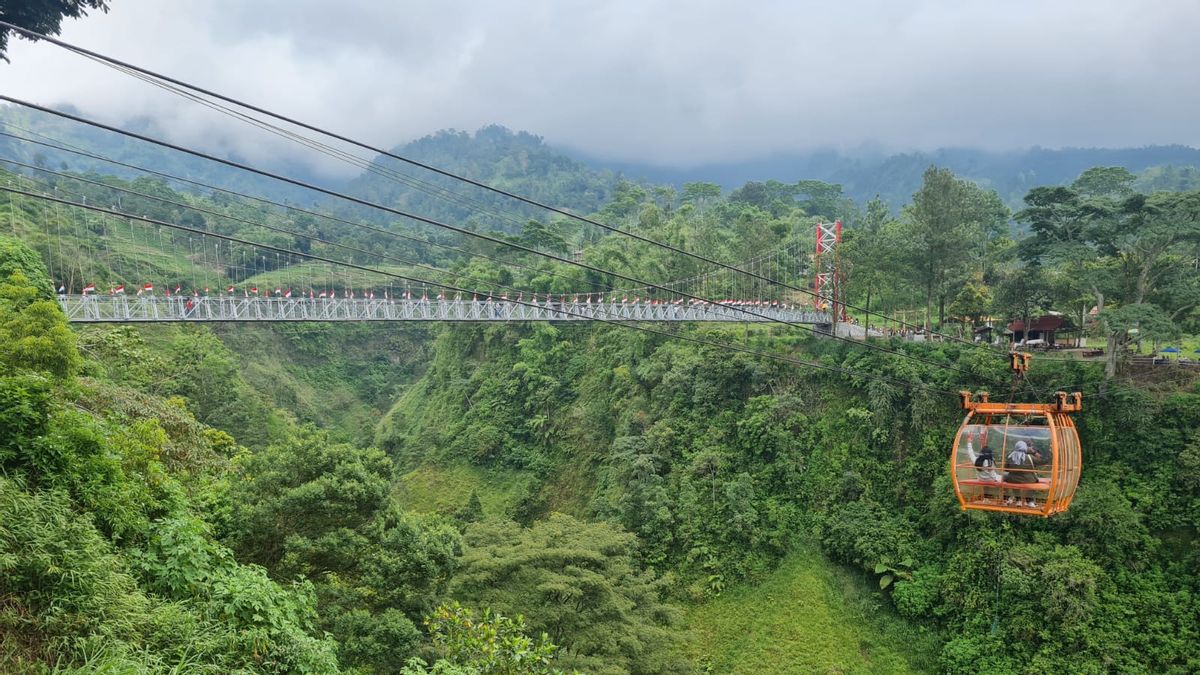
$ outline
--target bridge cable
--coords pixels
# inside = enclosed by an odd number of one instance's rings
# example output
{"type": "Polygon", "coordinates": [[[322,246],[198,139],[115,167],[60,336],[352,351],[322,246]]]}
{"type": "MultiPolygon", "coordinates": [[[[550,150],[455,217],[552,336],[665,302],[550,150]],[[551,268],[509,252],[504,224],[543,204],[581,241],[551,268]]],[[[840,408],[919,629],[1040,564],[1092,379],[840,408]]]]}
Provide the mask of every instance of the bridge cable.
{"type": "Polygon", "coordinates": [[[183,90],[129,68],[109,64],[95,58],[87,57],[103,65],[108,66],[153,86],[185,98],[227,116],[237,118],[255,127],[284,139],[293,141],[318,152],[353,165],[368,172],[377,174],[467,209],[524,227],[524,222],[507,214],[497,213],[485,205],[469,197],[382,165],[370,159],[353,154],[341,149],[258,119],[183,90]]]}
{"type": "MultiPolygon", "coordinates": [[[[211,237],[256,248],[331,264],[408,282],[436,287],[458,294],[472,293],[470,290],[355,263],[340,261],[311,253],[268,244],[259,243],[239,237],[212,232],[157,219],[123,212],[40,193],[0,185],[0,191],[11,193],[152,224],[198,235],[211,237]]],[[[952,396],[958,396],[957,392],[850,368],[802,360],[718,341],[709,340],[611,319],[601,319],[563,309],[556,309],[555,312],[607,324],[636,330],[702,345],[752,355],[805,367],[839,373],[847,376],[880,381],[899,386],[952,396]]],[[[507,302],[539,309],[545,309],[533,302],[509,299],[507,302]]]]}
{"type": "MultiPolygon", "coordinates": [[[[46,139],[42,141],[2,131],[0,137],[6,137],[55,150],[69,153],[141,172],[227,194],[355,227],[361,227],[377,232],[414,242],[452,250],[470,257],[479,257],[501,265],[513,266],[539,275],[544,274],[570,281],[583,281],[604,292],[631,292],[649,290],[648,286],[626,289],[617,289],[602,283],[569,277],[547,269],[534,268],[430,240],[413,237],[389,230],[380,229],[370,225],[351,221],[328,214],[216,186],[199,181],[125,162],[90,152],[66,142],[5,121],[0,125],[46,139]]],[[[712,277],[722,271],[708,271],[685,278],[668,281],[654,287],[670,290],[675,285],[700,281],[712,277]]],[[[779,253],[775,252],[742,262],[741,264],[753,264],[779,253]]],[[[793,248],[798,244],[792,243],[787,249],[793,248]]]]}
{"type": "MultiPolygon", "coordinates": [[[[4,122],[6,126],[53,141],[49,143],[1,131],[0,136],[7,137],[57,150],[82,156],[118,166],[176,181],[262,203],[354,227],[360,227],[371,231],[417,243],[454,251],[470,257],[479,257],[503,266],[510,266],[525,270],[537,275],[545,274],[573,282],[579,280],[550,270],[531,267],[436,241],[418,238],[388,229],[351,221],[333,215],[306,209],[265,198],[211,185],[194,179],[190,179],[124,162],[80,149],[60,140],[4,122]]],[[[603,287],[603,284],[582,279],[594,287],[603,287]]]]}
{"type": "MultiPolygon", "coordinates": [[[[434,219],[378,204],[333,190],[230,160],[221,158],[196,150],[122,129],[73,114],[36,104],[0,93],[0,100],[5,101],[184,153],[341,199],[484,240],[507,247],[513,248],[592,271],[598,274],[624,279],[638,285],[662,287],[627,275],[540,251],[520,244],[438,221],[434,219]]],[[[836,335],[836,322],[832,334],[821,334],[815,329],[804,324],[779,319],[738,306],[726,305],[729,309],[772,322],[800,328],[809,332],[860,346],[864,348],[955,371],[965,375],[976,376],[962,369],[868,342],[846,338],[836,335]]],[[[711,300],[680,291],[673,291],[677,295],[701,302],[713,304],[711,300]]]]}
{"type": "MultiPolygon", "coordinates": [[[[340,159],[370,172],[387,175],[374,169],[375,163],[316,140],[269,123],[229,107],[214,102],[180,88],[185,87],[311,130],[438,173],[536,206],[617,233],[633,237],[666,249],[708,262],[791,290],[803,292],[817,299],[816,293],[745,269],[745,263],[738,265],[720,263],[644,236],[602,224],[591,219],[469,179],[327,131],[185,83],[172,87],[176,80],[128,64],[114,63],[98,55],[83,54],[86,58],[119,71],[146,83],[252,125],[282,138],[291,140],[328,156],[340,159]]],[[[920,327],[931,335],[994,353],[1007,353],[988,344],[978,343],[944,333],[925,329],[920,325],[898,320],[883,314],[842,302],[843,306],[905,326],[920,327]]],[[[1047,357],[1043,356],[1040,360],[1053,361],[1078,361],[1075,359],[1047,357]]],[[[409,176],[393,171],[399,178],[391,177],[401,182],[409,176]]],[[[493,212],[477,207],[485,214],[505,218],[493,212]]]]}
{"type": "MultiPolygon", "coordinates": [[[[386,261],[399,263],[460,279],[472,280],[469,274],[438,268],[415,261],[336,242],[316,236],[221,213],[200,207],[129,189],[110,185],[104,183],[11,160],[0,157],[0,162],[12,164],[58,176],[68,179],[153,200],[232,221],[304,239],[325,245],[381,259],[386,261]]],[[[521,289],[496,283],[495,288],[516,293],[526,292],[521,289]]],[[[43,182],[39,181],[45,187],[55,187],[43,182]]],[[[214,232],[203,230],[209,234],[216,236],[214,232]]]]}
{"type": "MultiPolygon", "coordinates": [[[[649,237],[616,227],[528,197],[362,142],[172,77],[0,20],[0,25],[24,34],[33,39],[42,39],[54,45],[127,74],[135,73],[162,81],[161,86],[194,100],[196,96],[177,90],[181,87],[364,149],[491,192],[609,231],[619,234],[702,261],[708,264],[742,274],[817,298],[817,294],[813,291],[781,282],[735,266],[658,241],[649,237]],[[165,83],[173,84],[176,88],[168,88],[165,83]]],[[[877,316],[905,326],[924,328],[919,324],[913,324],[842,302],[844,306],[871,316],[877,316]]],[[[949,335],[927,331],[945,339],[960,342],[974,348],[982,348],[992,353],[998,353],[996,349],[949,335]]],[[[280,128],[279,132],[286,135],[296,134],[280,128]]],[[[244,113],[236,113],[243,119],[249,118],[244,113]]]]}

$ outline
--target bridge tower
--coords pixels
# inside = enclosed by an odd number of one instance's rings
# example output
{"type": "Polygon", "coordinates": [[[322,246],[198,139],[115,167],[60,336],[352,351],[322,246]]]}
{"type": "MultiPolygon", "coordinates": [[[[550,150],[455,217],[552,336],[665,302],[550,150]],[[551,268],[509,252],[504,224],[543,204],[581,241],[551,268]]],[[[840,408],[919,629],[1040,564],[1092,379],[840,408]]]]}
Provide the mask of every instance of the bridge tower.
{"type": "Polygon", "coordinates": [[[817,223],[816,228],[816,246],[814,260],[815,275],[814,280],[814,296],[817,310],[827,309],[835,322],[846,319],[841,290],[842,281],[838,258],[838,246],[841,242],[842,224],[839,218],[832,223],[817,223]]]}

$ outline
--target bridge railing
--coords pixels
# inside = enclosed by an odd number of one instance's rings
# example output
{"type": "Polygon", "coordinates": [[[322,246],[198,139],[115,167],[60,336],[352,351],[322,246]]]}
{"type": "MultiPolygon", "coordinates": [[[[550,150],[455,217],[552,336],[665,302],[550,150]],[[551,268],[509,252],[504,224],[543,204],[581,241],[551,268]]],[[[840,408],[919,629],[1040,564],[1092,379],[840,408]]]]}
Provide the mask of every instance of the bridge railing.
{"type": "Polygon", "coordinates": [[[524,304],[498,299],[473,300],[249,297],[225,296],[153,296],[59,295],[58,299],[69,321],[81,323],[160,322],[405,321],[580,321],[601,320],[631,322],[687,321],[692,322],[759,322],[773,320],[811,324],[830,324],[830,314],[800,307],[760,306],[746,308],[761,316],[753,316],[728,305],[712,303],[680,304],[663,303],[563,302],[544,302],[524,304]]]}

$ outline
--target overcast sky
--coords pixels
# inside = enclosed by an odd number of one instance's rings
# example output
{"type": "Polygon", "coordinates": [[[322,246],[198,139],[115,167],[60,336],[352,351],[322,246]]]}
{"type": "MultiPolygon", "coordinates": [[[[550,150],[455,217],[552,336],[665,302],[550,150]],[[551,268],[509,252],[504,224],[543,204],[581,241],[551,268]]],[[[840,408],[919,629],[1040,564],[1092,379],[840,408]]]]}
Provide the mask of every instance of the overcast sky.
{"type": "MultiPolygon", "coordinates": [[[[792,2],[523,0],[398,2],[394,0],[111,0],[111,11],[66,23],[61,38],[388,147],[444,128],[473,129],[496,122],[604,158],[677,166],[745,159],[785,151],[879,143],[890,149],[930,149],[938,147],[1129,146],[1162,143],[1200,144],[1200,3],[1195,0],[925,0],[792,2]]],[[[45,104],[69,103],[108,122],[152,115],[180,142],[234,145],[251,158],[273,151],[242,127],[48,45],[12,40],[7,65],[0,62],[0,91],[45,104]]]]}

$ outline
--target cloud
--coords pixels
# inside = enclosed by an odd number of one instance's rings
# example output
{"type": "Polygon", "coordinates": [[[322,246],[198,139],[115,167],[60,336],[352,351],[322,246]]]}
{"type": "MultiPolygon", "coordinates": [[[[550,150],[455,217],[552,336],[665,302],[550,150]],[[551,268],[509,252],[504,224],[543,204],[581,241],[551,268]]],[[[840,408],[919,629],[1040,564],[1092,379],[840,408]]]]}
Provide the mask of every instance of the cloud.
{"type": "MultiPolygon", "coordinates": [[[[1133,146],[1157,143],[1200,145],[1200,91],[1193,68],[1200,59],[1200,4],[1162,0],[1133,3],[1106,0],[924,1],[795,2],[511,0],[496,2],[381,3],[369,0],[162,1],[113,0],[111,12],[66,24],[63,37],[70,41],[388,147],[446,127],[473,129],[493,122],[543,135],[551,142],[610,159],[683,166],[823,147],[852,147],[875,142],[897,149],[969,146],[996,149],[1041,146],[1133,146]]],[[[309,152],[267,141],[262,134],[47,45],[13,42],[10,65],[0,64],[0,90],[46,104],[69,103],[110,122],[148,115],[178,142],[229,149],[255,160],[283,157],[315,162],[309,152]]]]}

